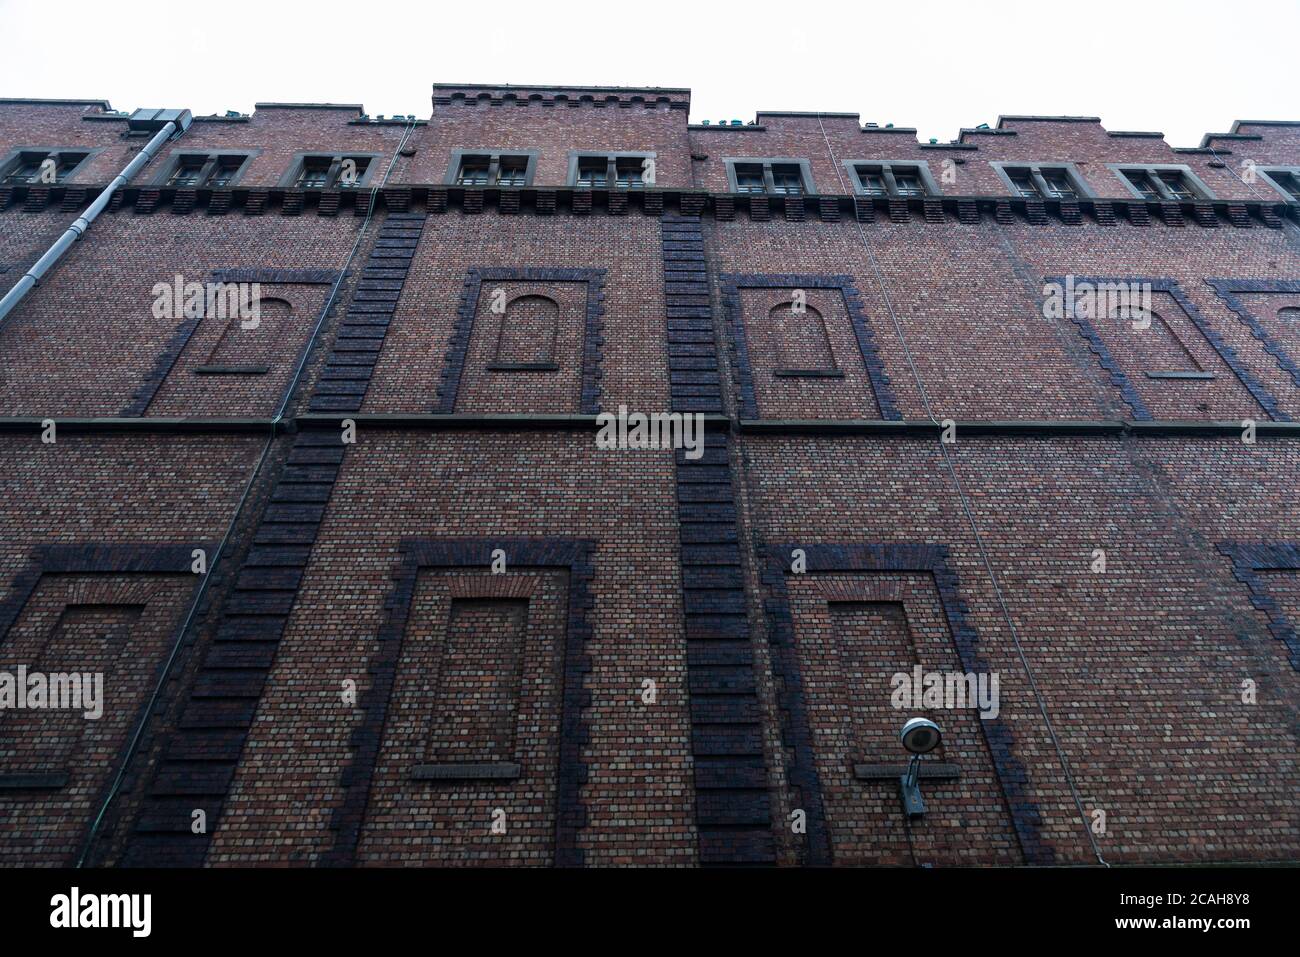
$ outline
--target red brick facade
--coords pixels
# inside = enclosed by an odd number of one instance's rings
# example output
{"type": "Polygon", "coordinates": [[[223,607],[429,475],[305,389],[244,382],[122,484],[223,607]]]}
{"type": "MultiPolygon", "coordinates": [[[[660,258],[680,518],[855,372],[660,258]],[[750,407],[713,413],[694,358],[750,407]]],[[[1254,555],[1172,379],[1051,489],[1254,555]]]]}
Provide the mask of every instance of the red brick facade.
{"type": "MultiPolygon", "coordinates": [[[[400,865],[1027,864],[1288,862],[1300,859],[1295,728],[1300,686],[1300,203],[1277,184],[1300,163],[1300,123],[1242,123],[1190,150],[1079,117],[1012,117],[934,145],[842,114],[761,113],[747,126],[689,125],[687,90],[436,86],[428,118],[369,119],[359,107],[263,104],[250,116],[200,117],[127,185],[61,263],[0,327],[0,670],[103,672],[104,718],[54,710],[0,711],[0,865],[400,865]],[[597,412],[704,413],[703,449],[599,449],[597,412]],[[999,677],[997,709],[895,706],[893,682],[915,669],[999,677]],[[905,763],[897,729],[918,714],[944,727],[920,819],[906,820],[889,770],[905,763]],[[156,311],[157,285],[181,282],[259,284],[261,320],[156,311]],[[1054,283],[1135,282],[1151,294],[1150,323],[1048,307],[1054,283]],[[455,185],[461,155],[528,157],[526,186],[455,185]],[[167,185],[181,155],[246,155],[228,186],[167,185]],[[806,169],[801,193],[732,191],[731,165],[806,169]],[[294,173],[313,155],[368,161],[358,185],[298,186],[294,173]],[[926,170],[925,195],[864,193],[855,165],[926,170]],[[1192,198],[1142,198],[1114,167],[1183,170],[1192,198]],[[577,185],[581,153],[655,170],[628,188],[577,185]],[[1070,194],[1021,196],[999,170],[1048,167],[1076,177],[1070,194]]],[[[105,102],[0,101],[0,159],[38,148],[87,154],[65,182],[0,184],[0,283],[7,291],[144,143],[105,102]]]]}

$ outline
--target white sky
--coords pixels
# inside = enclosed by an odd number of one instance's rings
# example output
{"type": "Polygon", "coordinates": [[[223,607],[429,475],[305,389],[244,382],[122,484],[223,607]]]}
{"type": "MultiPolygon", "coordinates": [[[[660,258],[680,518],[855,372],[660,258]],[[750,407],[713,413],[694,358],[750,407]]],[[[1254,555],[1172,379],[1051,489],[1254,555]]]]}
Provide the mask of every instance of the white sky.
{"type": "Polygon", "coordinates": [[[163,0],[0,0],[0,96],[108,99],[115,108],[181,107],[198,114],[251,109],[255,101],[361,102],[370,114],[429,114],[432,82],[689,87],[693,92],[692,120],[752,119],[757,110],[857,111],[865,121],[918,127],[920,137],[950,140],[961,127],[995,122],[999,114],[1098,115],[1109,130],[1162,130],[1173,146],[1197,145],[1203,133],[1227,131],[1233,119],[1300,119],[1300,0],[1056,0],[840,2],[789,0],[798,26],[772,0],[751,0],[750,4],[668,0],[536,0],[466,0],[448,5],[382,0],[225,0],[181,6],[163,0]]]}

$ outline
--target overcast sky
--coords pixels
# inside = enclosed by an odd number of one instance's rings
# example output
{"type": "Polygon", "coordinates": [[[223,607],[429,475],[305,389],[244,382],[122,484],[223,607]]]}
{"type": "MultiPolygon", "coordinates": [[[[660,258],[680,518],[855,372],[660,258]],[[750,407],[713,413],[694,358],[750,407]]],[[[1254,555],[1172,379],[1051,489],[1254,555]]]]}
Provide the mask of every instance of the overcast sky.
{"type": "Polygon", "coordinates": [[[951,140],[961,127],[995,123],[999,114],[1097,115],[1111,130],[1158,130],[1175,146],[1197,145],[1203,133],[1227,131],[1233,119],[1300,119],[1300,0],[1089,0],[1051,3],[986,0],[833,3],[793,0],[788,12],[771,0],[741,3],[604,0],[575,3],[468,0],[446,5],[371,0],[296,2],[233,0],[182,6],[165,0],[0,0],[0,97],[107,98],[115,108],[184,107],[198,113],[251,110],[256,101],[363,103],[370,114],[429,114],[432,82],[689,87],[693,92],[692,120],[752,119],[757,110],[856,112],[866,121],[918,127],[920,136],[951,140]]]}

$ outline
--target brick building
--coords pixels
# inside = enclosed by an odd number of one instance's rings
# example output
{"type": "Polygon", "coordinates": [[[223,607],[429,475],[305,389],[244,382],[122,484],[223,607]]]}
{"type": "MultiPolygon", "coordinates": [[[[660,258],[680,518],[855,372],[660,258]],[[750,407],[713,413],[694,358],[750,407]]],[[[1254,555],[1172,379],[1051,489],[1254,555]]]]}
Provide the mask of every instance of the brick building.
{"type": "MultiPolygon", "coordinates": [[[[1300,695],[1300,123],[1242,121],[1196,148],[1172,149],[1159,133],[1107,131],[1097,118],[1011,116],[942,144],[845,114],[759,113],[753,122],[690,124],[688,90],[435,85],[429,117],[368,117],[359,105],[279,104],[194,121],[126,184],[58,267],[0,324],[0,672],[102,672],[104,717],[14,709],[0,714],[0,865],[358,865],[1059,864],[1295,861],[1300,854],[1295,728],[1300,695]],[[703,449],[600,449],[596,415],[621,408],[705,415],[703,449]],[[915,670],[1000,678],[996,714],[969,707],[895,707],[896,680],[915,670]],[[928,813],[910,822],[899,807],[900,724],[914,714],[935,719],[945,734],[920,781],[928,813]],[[159,308],[162,286],[258,284],[258,319],[159,308]],[[1099,282],[1142,291],[1144,315],[1078,308],[1099,282]]],[[[100,101],[0,100],[0,284],[7,291],[148,141],[150,128],[100,101]]]]}

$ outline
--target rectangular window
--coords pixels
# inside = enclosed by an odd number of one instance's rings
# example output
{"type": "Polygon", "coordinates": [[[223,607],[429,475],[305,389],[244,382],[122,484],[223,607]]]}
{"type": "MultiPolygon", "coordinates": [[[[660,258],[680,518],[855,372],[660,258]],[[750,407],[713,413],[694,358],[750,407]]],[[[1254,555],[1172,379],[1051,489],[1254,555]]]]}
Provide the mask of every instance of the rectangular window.
{"type": "Polygon", "coordinates": [[[498,185],[521,187],[527,185],[527,173],[528,161],[526,156],[504,156],[500,158],[498,185]]]}
{"type": "Polygon", "coordinates": [[[65,180],[87,158],[88,154],[84,153],[59,153],[57,161],[57,174],[60,181],[65,180]]]}
{"type": "Polygon", "coordinates": [[[240,156],[220,156],[217,161],[205,185],[212,188],[223,188],[229,186],[235,176],[243,165],[246,157],[240,156]]]}
{"type": "Polygon", "coordinates": [[[925,196],[925,190],[920,176],[914,171],[899,171],[894,171],[894,178],[899,196],[925,196]]]}
{"type": "Polygon", "coordinates": [[[1184,177],[1179,171],[1160,172],[1159,176],[1171,198],[1179,200],[1193,200],[1197,198],[1195,193],[1187,183],[1184,177]]]}
{"type": "Polygon", "coordinates": [[[33,154],[23,154],[5,176],[3,182],[7,185],[13,185],[30,183],[38,179],[45,156],[33,154]]]}
{"type": "Polygon", "coordinates": [[[614,152],[602,154],[569,151],[569,184],[575,186],[593,188],[643,189],[655,186],[654,171],[654,159],[656,154],[648,152],[614,152]]]}
{"type": "Polygon", "coordinates": [[[743,193],[764,193],[766,188],[761,165],[737,165],[735,169],[736,191],[743,193]]]}
{"type": "Polygon", "coordinates": [[[799,167],[788,164],[781,164],[772,166],[773,193],[789,195],[801,195],[804,191],[799,167]]]}
{"type": "Polygon", "coordinates": [[[1023,198],[1036,199],[1073,200],[1092,195],[1086,188],[1082,179],[1069,163],[1039,164],[1004,164],[996,161],[993,166],[1003,177],[1013,194],[1023,198]]]}
{"type": "Polygon", "coordinates": [[[1159,192],[1148,173],[1141,170],[1127,170],[1124,174],[1134,188],[1142,197],[1152,200],[1159,200],[1161,197],[1159,192]]]}
{"type": "Polygon", "coordinates": [[[305,189],[320,189],[331,188],[346,189],[357,188],[363,185],[372,162],[372,157],[361,155],[328,156],[324,155],[309,155],[303,157],[291,183],[281,183],[305,189]]]}
{"type": "Polygon", "coordinates": [[[295,185],[301,188],[325,188],[328,182],[330,171],[331,159],[323,157],[309,157],[304,159],[301,171],[295,185]]]}
{"type": "Polygon", "coordinates": [[[455,178],[449,182],[462,186],[485,187],[489,186],[512,187],[524,187],[530,184],[536,153],[508,154],[492,152],[462,153],[458,150],[453,152],[452,163],[455,178]]]}
{"type": "Polygon", "coordinates": [[[192,188],[200,185],[204,168],[207,162],[207,157],[199,156],[188,156],[181,159],[166,185],[182,188],[192,188]]]}
{"type": "Polygon", "coordinates": [[[358,187],[363,181],[371,160],[366,157],[343,157],[335,184],[339,188],[345,189],[358,187]]]}
{"type": "Polygon", "coordinates": [[[637,158],[621,158],[616,161],[616,184],[618,188],[644,188],[645,184],[644,169],[644,160],[637,158]]]}
{"type": "Polygon", "coordinates": [[[767,194],[795,196],[815,193],[810,169],[807,160],[787,158],[725,158],[725,163],[730,191],[738,193],[751,194],[767,194]]]}
{"type": "Polygon", "coordinates": [[[1192,201],[1214,198],[1212,192],[1186,167],[1160,165],[1140,166],[1126,166],[1115,164],[1108,164],[1122,179],[1134,195],[1150,201],[1192,201]]]}
{"type": "Polygon", "coordinates": [[[1293,201],[1300,201],[1300,176],[1295,171],[1285,170],[1264,170],[1265,174],[1281,192],[1293,201]]]}
{"type": "Polygon", "coordinates": [[[1043,178],[1047,185],[1050,197],[1059,198],[1073,199],[1078,198],[1078,193],[1069,177],[1064,171],[1045,169],[1042,173],[1043,178]]]}
{"type": "Polygon", "coordinates": [[[163,185],[180,188],[199,188],[203,187],[218,188],[229,186],[249,157],[244,154],[219,154],[215,155],[187,154],[174,158],[174,164],[163,185]]]}
{"type": "Polygon", "coordinates": [[[879,197],[921,197],[939,195],[940,190],[930,174],[928,165],[923,163],[882,161],[863,162],[846,160],[844,164],[851,172],[856,181],[856,192],[861,195],[879,197]]]}
{"type": "Polygon", "coordinates": [[[58,151],[24,151],[12,160],[0,175],[0,184],[9,185],[17,185],[41,182],[44,171],[50,169],[46,162],[52,160],[54,164],[53,168],[54,178],[48,181],[52,184],[64,181],[91,155],[86,152],[58,151]]]}
{"type": "Polygon", "coordinates": [[[608,161],[603,158],[580,158],[578,166],[577,185],[592,188],[601,188],[606,186],[608,181],[607,175],[608,161]]]}
{"type": "Polygon", "coordinates": [[[489,184],[490,166],[490,158],[481,156],[467,156],[462,158],[455,185],[468,186],[485,186],[489,184]]]}
{"type": "Polygon", "coordinates": [[[873,170],[867,167],[860,166],[856,168],[861,190],[864,194],[874,196],[888,196],[888,189],[883,173],[878,169],[873,170]]]}
{"type": "Polygon", "coordinates": [[[1016,191],[1021,197],[1030,198],[1040,198],[1040,193],[1033,179],[1027,170],[1008,170],[1007,175],[1016,191]]]}
{"type": "Polygon", "coordinates": [[[1279,187],[1294,200],[1300,201],[1300,178],[1295,173],[1278,171],[1269,174],[1279,187]]]}

